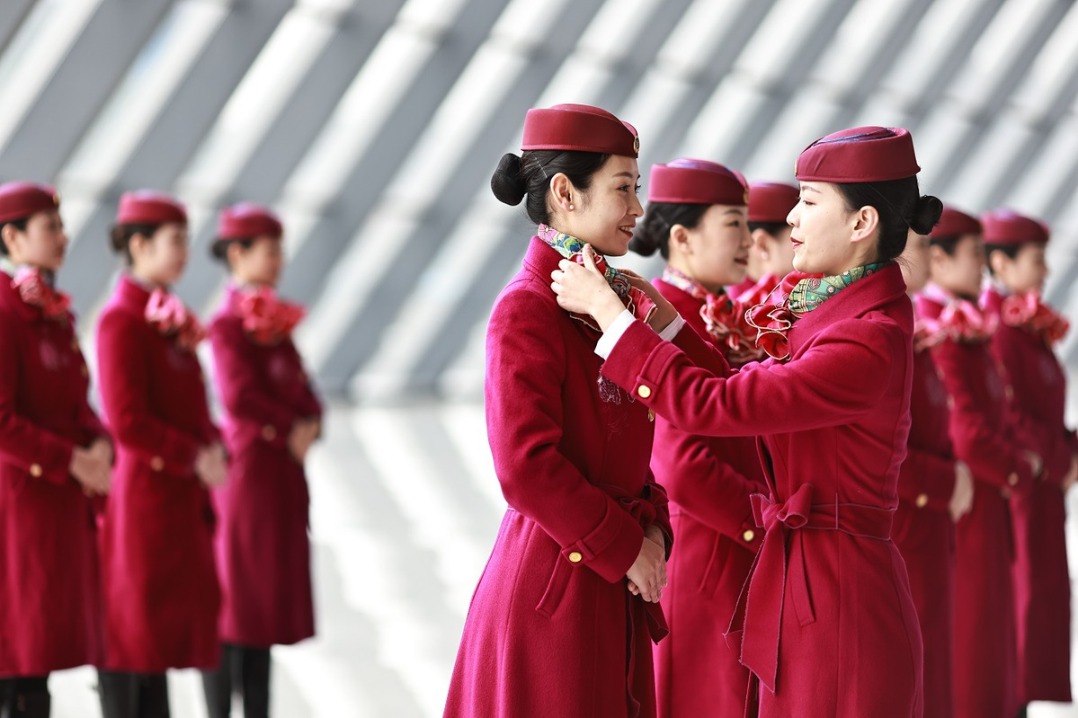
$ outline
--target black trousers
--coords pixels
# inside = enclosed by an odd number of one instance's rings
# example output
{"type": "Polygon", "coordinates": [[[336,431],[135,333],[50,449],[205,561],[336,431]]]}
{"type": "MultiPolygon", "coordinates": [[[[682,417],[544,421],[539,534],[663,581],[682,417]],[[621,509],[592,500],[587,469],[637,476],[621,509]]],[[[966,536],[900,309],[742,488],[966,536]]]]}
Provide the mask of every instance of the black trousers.
{"type": "Polygon", "coordinates": [[[47,685],[48,675],[40,676],[8,678],[0,680],[0,718],[49,718],[51,705],[51,698],[47,685]]]}
{"type": "Polygon", "coordinates": [[[237,692],[243,697],[244,718],[268,718],[270,693],[270,649],[246,647],[230,644],[222,644],[221,664],[217,671],[207,671],[202,674],[209,718],[230,718],[232,693],[237,692]]]}
{"type": "Polygon", "coordinates": [[[146,674],[106,671],[102,670],[98,672],[102,711],[104,718],[170,718],[167,680],[166,673],[146,674]]]}

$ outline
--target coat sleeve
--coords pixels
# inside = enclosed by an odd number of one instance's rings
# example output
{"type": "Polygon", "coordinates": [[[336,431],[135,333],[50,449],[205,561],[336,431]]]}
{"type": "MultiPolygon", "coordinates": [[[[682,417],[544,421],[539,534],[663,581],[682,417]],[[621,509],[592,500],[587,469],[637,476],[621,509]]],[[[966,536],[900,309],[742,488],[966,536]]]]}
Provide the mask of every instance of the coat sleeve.
{"type": "Polygon", "coordinates": [[[840,425],[871,412],[888,384],[895,352],[904,345],[897,328],[890,330],[870,321],[851,319],[836,322],[814,340],[814,344],[793,361],[783,364],[766,362],[726,377],[697,365],[673,343],[664,342],[642,322],[634,322],[617,343],[603,367],[603,374],[679,428],[692,433],[714,436],[742,436],[793,432],[840,425]]]}
{"type": "Polygon", "coordinates": [[[0,454],[9,462],[34,477],[60,484],[66,483],[70,479],[69,468],[75,443],[40,426],[19,414],[17,404],[17,391],[20,384],[20,353],[17,349],[21,336],[10,317],[0,317],[0,346],[5,347],[0,353],[0,454]]]}
{"type": "Polygon", "coordinates": [[[1000,488],[1013,488],[1009,481],[1012,474],[1018,477],[1018,487],[1029,485],[1033,478],[1030,465],[1020,453],[1021,445],[1017,445],[1010,434],[1002,435],[991,424],[976,400],[974,389],[969,384],[971,371],[960,347],[952,342],[945,342],[931,349],[933,358],[942,374],[949,394],[954,400],[951,425],[951,436],[956,455],[968,464],[974,478],[1000,488]]]}
{"type": "MultiPolygon", "coordinates": [[[[537,523],[560,546],[565,557],[578,552],[582,558],[574,566],[587,566],[612,583],[623,578],[637,557],[643,541],[643,528],[616,500],[592,484],[560,450],[563,434],[565,368],[572,357],[567,357],[556,306],[527,289],[509,289],[495,306],[488,328],[485,396],[488,434],[497,475],[508,504],[537,523]]],[[[664,501],[666,496],[652,491],[650,499],[664,501]]]]}
{"type": "Polygon", "coordinates": [[[950,500],[954,493],[955,483],[955,460],[911,446],[901,467],[898,485],[898,492],[901,499],[919,508],[929,508],[941,511],[949,510],[950,500]],[[925,506],[919,505],[927,499],[925,506]]]}
{"type": "Polygon", "coordinates": [[[102,402],[115,440],[147,456],[158,457],[163,461],[163,469],[173,474],[187,475],[192,471],[197,454],[204,441],[157,418],[149,409],[148,398],[150,391],[149,360],[139,334],[143,326],[138,326],[131,318],[117,312],[104,314],[98,326],[97,347],[102,402]]]}
{"type": "Polygon", "coordinates": [[[743,538],[746,530],[759,532],[752,514],[749,496],[765,489],[742,475],[716,454],[711,440],[679,430],[661,418],[657,423],[652,465],[665,482],[670,498],[678,504],[681,510],[715,531],[746,547],[755,548],[759,543],[746,543],[743,538]]]}
{"type": "Polygon", "coordinates": [[[220,319],[212,323],[209,334],[212,347],[214,375],[220,398],[229,415],[237,420],[246,421],[266,427],[272,427],[273,432],[263,430],[263,438],[273,445],[284,447],[295,422],[302,418],[296,410],[273,396],[257,372],[257,365],[250,353],[251,344],[244,333],[240,322],[220,319]]]}

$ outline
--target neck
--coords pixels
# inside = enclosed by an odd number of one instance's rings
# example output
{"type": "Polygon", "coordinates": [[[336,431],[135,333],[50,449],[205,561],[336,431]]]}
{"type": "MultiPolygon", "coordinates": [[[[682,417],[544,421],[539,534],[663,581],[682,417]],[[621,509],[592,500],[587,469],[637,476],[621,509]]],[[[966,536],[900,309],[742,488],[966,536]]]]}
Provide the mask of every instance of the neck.
{"type": "Polygon", "coordinates": [[[169,288],[167,284],[162,282],[158,279],[146,271],[133,266],[130,270],[130,275],[140,284],[150,289],[162,289],[166,290],[169,288]]]}
{"type": "Polygon", "coordinates": [[[671,268],[679,272],[704,288],[713,294],[719,294],[723,289],[724,285],[706,281],[698,277],[691,269],[688,262],[682,256],[671,256],[667,263],[671,268]]]}

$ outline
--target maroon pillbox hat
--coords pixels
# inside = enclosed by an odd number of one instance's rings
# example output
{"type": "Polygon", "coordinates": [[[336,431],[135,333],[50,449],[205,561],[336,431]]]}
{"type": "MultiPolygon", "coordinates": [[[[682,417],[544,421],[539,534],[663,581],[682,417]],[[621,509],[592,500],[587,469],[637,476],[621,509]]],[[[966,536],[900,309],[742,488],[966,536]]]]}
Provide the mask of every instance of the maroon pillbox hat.
{"type": "Polygon", "coordinates": [[[799,189],[786,183],[768,182],[750,183],[749,194],[749,209],[748,218],[749,222],[770,223],[785,223],[789,213],[799,201],[799,189]]]}
{"type": "Polygon", "coordinates": [[[138,190],[125,193],[121,196],[116,217],[116,224],[137,224],[160,225],[171,223],[187,224],[187,215],[184,206],[177,200],[166,194],[150,190],[138,190]]]}
{"type": "Polygon", "coordinates": [[[848,129],[833,133],[815,141],[802,152],[795,165],[795,175],[799,180],[838,183],[859,183],[889,181],[915,176],[920,170],[915,157],[912,137],[906,129],[869,126],[848,129]]]}
{"type": "Polygon", "coordinates": [[[1044,244],[1048,243],[1050,236],[1048,227],[1044,223],[1008,209],[998,209],[984,214],[981,219],[984,228],[983,239],[985,244],[1004,245],[1017,245],[1029,243],[1044,244]]]}
{"type": "Polygon", "coordinates": [[[949,206],[945,206],[937,223],[930,232],[930,236],[934,239],[957,237],[969,234],[981,234],[983,230],[982,224],[976,217],[949,206]]]}
{"type": "Polygon", "coordinates": [[[715,204],[739,206],[747,206],[750,192],[742,175],[720,164],[705,160],[684,158],[674,160],[666,164],[657,164],[652,166],[649,179],[648,202],[684,204],[715,204]]]}
{"type": "Polygon", "coordinates": [[[281,237],[283,233],[283,226],[277,215],[269,209],[259,204],[248,202],[242,202],[223,209],[219,215],[217,229],[217,238],[224,240],[236,240],[251,239],[262,236],[281,237]]]}
{"type": "Polygon", "coordinates": [[[60,204],[60,199],[56,189],[49,185],[23,181],[13,181],[0,185],[0,223],[5,223],[25,219],[38,212],[46,210],[57,209],[60,204]]]}
{"type": "Polygon", "coordinates": [[[521,150],[562,150],[613,154],[636,158],[639,153],[639,137],[634,127],[601,108],[578,104],[560,104],[549,108],[531,109],[526,113],[521,150]]]}

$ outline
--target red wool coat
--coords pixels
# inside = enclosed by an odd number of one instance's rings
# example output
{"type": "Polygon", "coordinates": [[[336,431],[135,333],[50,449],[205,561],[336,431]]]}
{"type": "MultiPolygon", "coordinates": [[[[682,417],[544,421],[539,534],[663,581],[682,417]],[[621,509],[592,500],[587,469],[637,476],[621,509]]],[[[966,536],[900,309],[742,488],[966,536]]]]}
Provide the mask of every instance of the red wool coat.
{"type": "Polygon", "coordinates": [[[96,662],[100,655],[98,562],[92,504],[68,471],[74,447],[87,446],[107,433],[87,402],[89,379],[70,314],[59,320],[45,319],[38,308],[25,304],[11,285],[11,277],[0,271],[0,538],[0,677],[41,675],[52,671],[96,662]]]}
{"type": "Polygon", "coordinates": [[[950,419],[946,386],[928,350],[914,352],[914,378],[911,399],[911,426],[906,460],[902,464],[898,487],[900,499],[892,534],[907,565],[911,589],[921,628],[924,647],[924,718],[951,718],[954,714],[952,671],[954,647],[954,602],[955,526],[948,509],[955,484],[955,461],[948,433],[950,419]]]}
{"type": "Polygon", "coordinates": [[[231,287],[208,332],[212,342],[215,386],[226,411],[224,433],[230,456],[229,477],[226,485],[213,492],[217,514],[216,551],[222,588],[221,639],[232,644],[265,647],[275,644],[292,644],[314,635],[309,546],[307,533],[309,496],[304,469],[290,454],[286,441],[296,420],[321,416],[321,405],[311,386],[293,342],[288,337],[275,343],[259,343],[244,330],[239,291],[231,287]]]}
{"type": "MultiPolygon", "coordinates": [[[[956,525],[954,696],[956,718],[1013,718],[1019,707],[1016,691],[1015,623],[1011,571],[1013,547],[1008,499],[1010,474],[1016,474],[1020,489],[1031,484],[1030,468],[1020,453],[1006,419],[1006,385],[986,342],[961,342],[946,339],[931,350],[953,403],[949,430],[956,457],[968,463],[975,480],[973,509],[956,525]]],[[[917,299],[918,314],[935,320],[943,310],[941,304],[923,295],[917,299]]]]}
{"type": "Polygon", "coordinates": [[[147,322],[143,315],[150,293],[125,274],[102,312],[96,332],[103,409],[118,446],[117,463],[102,529],[102,564],[105,604],[106,670],[159,673],[169,668],[192,667],[210,668],[218,664],[217,622],[220,597],[214,565],[212,540],[213,518],[209,495],[193,472],[198,449],[218,439],[209,415],[199,358],[147,322]]]}
{"type": "Polygon", "coordinates": [[[470,606],[444,712],[447,717],[522,718],[537,716],[564,718],[652,718],[655,714],[651,643],[663,634],[655,607],[628,593],[625,576],[641,549],[645,524],[656,524],[670,536],[666,494],[649,471],[653,426],[646,406],[608,384],[602,401],[598,382],[601,360],[592,352],[599,334],[557,307],[548,276],[562,257],[533,237],[520,271],[497,299],[488,328],[485,396],[488,434],[497,475],[509,507],[470,606]]]}
{"type": "MultiPolygon", "coordinates": [[[[669,583],[661,600],[672,634],[654,648],[659,717],[697,716],[742,718],[750,674],[740,663],[738,651],[723,638],[764,533],[753,518],[749,495],[766,491],[755,439],[706,437],[684,432],[658,416],[651,465],[656,478],[668,491],[676,549],[667,566],[669,583]]],[[[700,310],[704,302],[659,278],[654,283],[702,338],[709,337],[700,310]]]]}
{"type": "MultiPolygon", "coordinates": [[[[791,361],[754,364],[727,378],[693,365],[690,358],[637,321],[627,330],[604,365],[603,374],[683,430],[712,435],[759,434],[771,497],[753,501],[767,532],[733,628],[742,630],[742,662],[761,679],[759,716],[814,716],[904,718],[922,715],[922,645],[904,562],[889,536],[897,495],[899,467],[906,453],[912,373],[911,349],[912,313],[899,268],[893,264],[855,283],[797,322],[790,334],[791,361]]],[[[688,345],[696,333],[685,329],[680,334],[688,345]]]]}
{"type": "MultiPolygon", "coordinates": [[[[1064,495],[1060,485],[1070,468],[1073,449],[1072,436],[1065,426],[1066,376],[1051,347],[1038,335],[1000,322],[990,346],[1014,392],[1007,417],[1021,439],[1045,460],[1043,479],[1035,482],[1029,492],[1011,495],[1011,515],[1015,541],[1014,577],[1019,695],[1021,703],[1037,700],[1070,702],[1070,583],[1066,551],[1064,495]]],[[[998,314],[1004,298],[992,289],[985,296],[987,310],[998,314]]]]}

